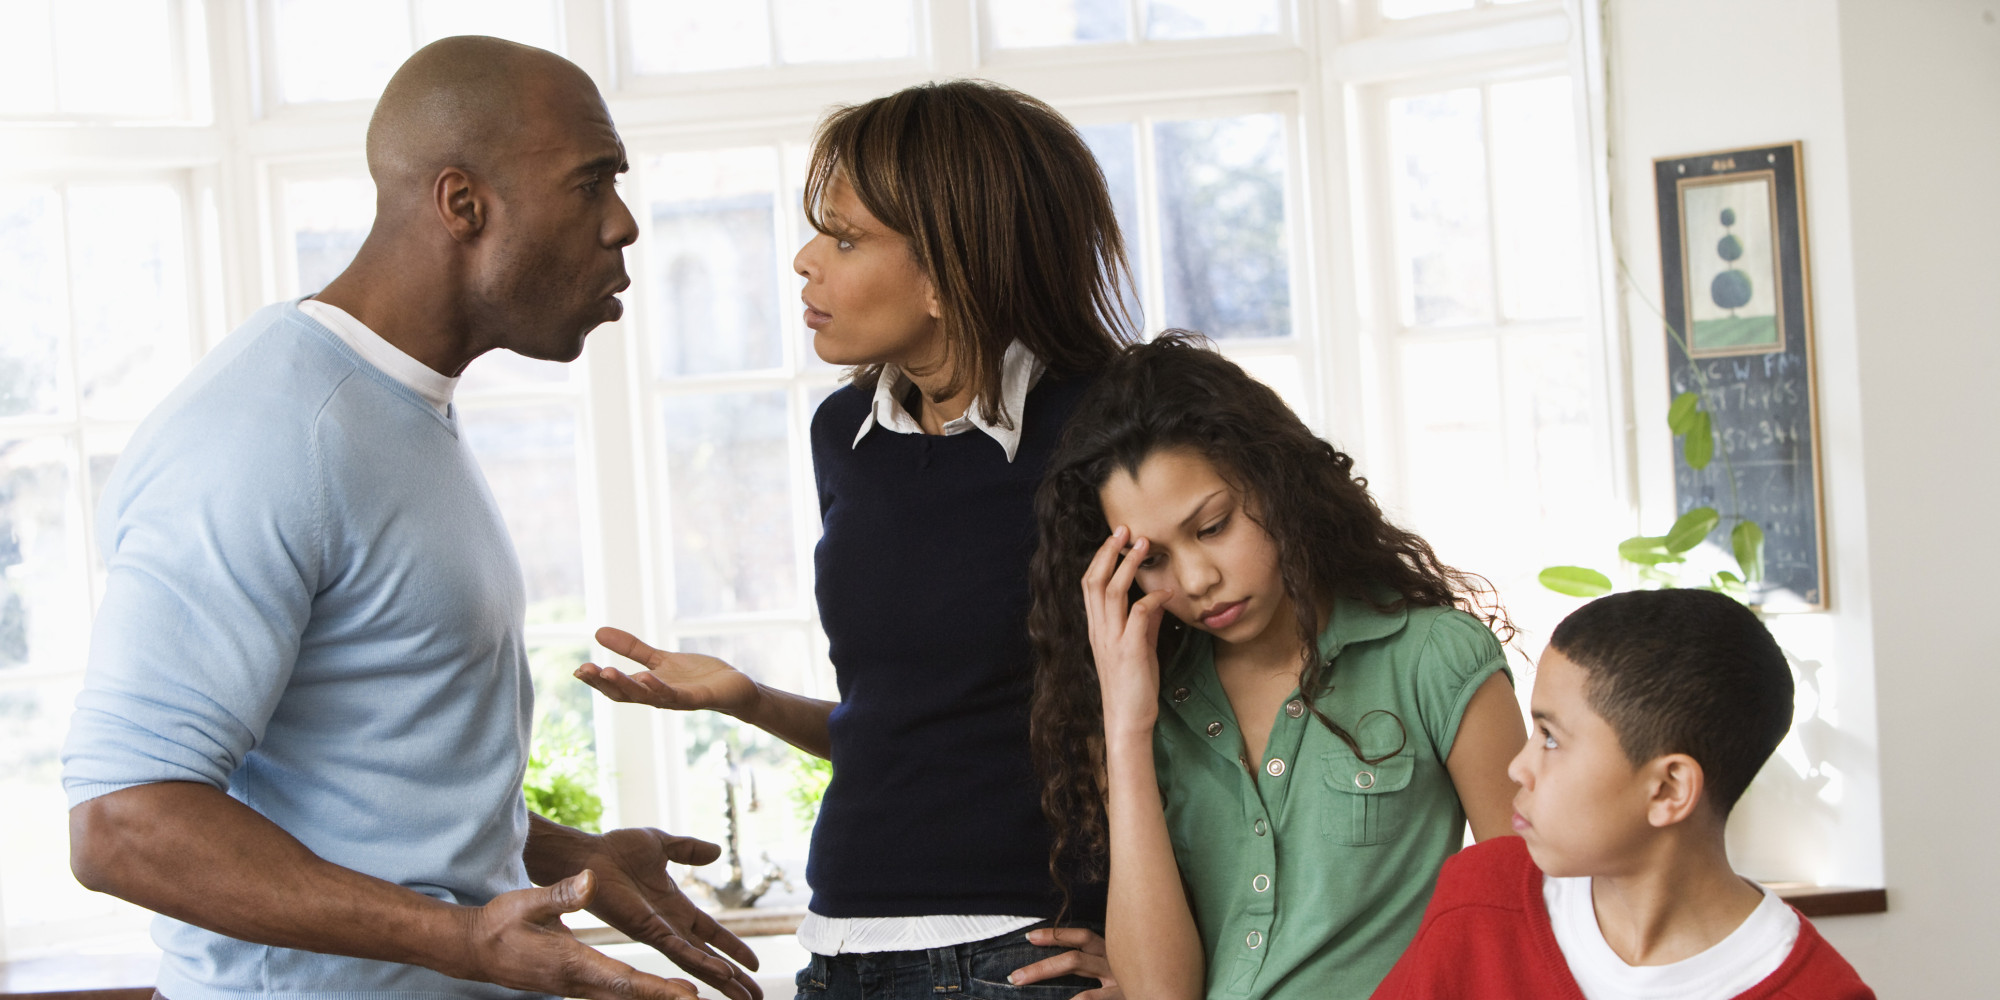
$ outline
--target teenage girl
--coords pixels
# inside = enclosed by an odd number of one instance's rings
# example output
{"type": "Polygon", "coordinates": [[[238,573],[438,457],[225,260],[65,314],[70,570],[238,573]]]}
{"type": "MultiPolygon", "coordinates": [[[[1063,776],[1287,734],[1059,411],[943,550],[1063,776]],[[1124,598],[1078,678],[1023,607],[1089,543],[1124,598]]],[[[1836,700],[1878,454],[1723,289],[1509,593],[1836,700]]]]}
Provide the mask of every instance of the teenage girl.
{"type": "Polygon", "coordinates": [[[1108,860],[1107,942],[1112,973],[1131,997],[1367,998],[1413,937],[1443,861],[1461,845],[1468,817],[1477,839],[1510,833],[1512,786],[1505,769],[1526,738],[1493,625],[1510,630],[1497,609],[1484,621],[1467,611],[1485,583],[1442,565],[1424,540],[1389,523],[1352,470],[1352,459],[1313,435],[1271,390],[1188,336],[1170,335],[1126,354],[1102,375],[1073,418],[1037,498],[1041,543],[1034,562],[1032,629],[1038,658],[1032,734],[1057,852],[1108,860]]]}
{"type": "Polygon", "coordinates": [[[996,85],[964,81],[922,85],[831,114],[816,131],[804,207],[817,233],[794,260],[817,355],[854,371],[817,411],[810,434],[823,531],[816,553],[816,594],[841,697],[837,704],[770,688],[712,657],[659,651],[614,628],[598,632],[598,642],[648,668],[631,672],[585,664],[577,675],[614,700],[724,712],[834,763],[808,858],[811,909],[798,934],[814,958],[798,977],[800,996],[895,998],[1120,996],[1102,954],[1102,896],[1068,908],[1076,927],[1049,926],[1064,906],[1048,864],[1050,841],[1027,740],[1032,655],[1026,629],[1035,488],[1083,389],[1130,339],[1119,296],[1124,251],[1103,177],[1079,134],[1045,103],[996,85]]]}

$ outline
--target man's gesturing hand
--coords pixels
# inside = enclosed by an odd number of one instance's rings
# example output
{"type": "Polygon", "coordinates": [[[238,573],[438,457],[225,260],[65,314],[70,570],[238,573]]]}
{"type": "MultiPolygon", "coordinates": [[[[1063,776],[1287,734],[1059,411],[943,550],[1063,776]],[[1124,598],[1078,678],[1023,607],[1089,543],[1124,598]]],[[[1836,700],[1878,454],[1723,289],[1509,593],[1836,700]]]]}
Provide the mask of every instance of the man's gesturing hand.
{"type": "Polygon", "coordinates": [[[721,850],[712,843],[645,828],[620,829],[594,836],[533,816],[526,860],[531,879],[547,884],[587,869],[596,874],[596,892],[586,909],[637,942],[646,943],[694,976],[734,1000],[762,1000],[763,992],[747,972],[721,955],[727,955],[752,971],[758,967],[757,958],[747,945],[686,898],[667,871],[667,864],[703,865],[715,861],[721,850]]]}
{"type": "Polygon", "coordinates": [[[697,995],[693,984],[680,979],[669,980],[646,974],[602,954],[576,940],[560,919],[563,914],[590,907],[600,887],[592,872],[586,871],[551,886],[523,889],[501,894],[483,907],[461,909],[465,925],[465,954],[458,968],[442,970],[459,978],[491,982],[511,988],[590,1000],[693,1000],[697,995]]]}

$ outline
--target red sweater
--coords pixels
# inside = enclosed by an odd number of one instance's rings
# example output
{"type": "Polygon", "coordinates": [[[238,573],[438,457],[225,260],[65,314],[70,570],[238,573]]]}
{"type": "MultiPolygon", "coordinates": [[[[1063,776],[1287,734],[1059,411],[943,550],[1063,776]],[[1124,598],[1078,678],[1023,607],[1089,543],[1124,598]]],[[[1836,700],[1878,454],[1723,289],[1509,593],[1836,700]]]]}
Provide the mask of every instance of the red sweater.
{"type": "MultiPolygon", "coordinates": [[[[1585,1000],[1554,937],[1543,894],[1543,876],[1519,837],[1502,837],[1465,849],[1446,863],[1415,939],[1374,995],[1376,1000],[1585,1000]]],[[[1768,978],[1740,995],[1737,1000],[1874,1000],[1874,994],[1802,914],[1797,941],[1787,958],[1768,978]]]]}

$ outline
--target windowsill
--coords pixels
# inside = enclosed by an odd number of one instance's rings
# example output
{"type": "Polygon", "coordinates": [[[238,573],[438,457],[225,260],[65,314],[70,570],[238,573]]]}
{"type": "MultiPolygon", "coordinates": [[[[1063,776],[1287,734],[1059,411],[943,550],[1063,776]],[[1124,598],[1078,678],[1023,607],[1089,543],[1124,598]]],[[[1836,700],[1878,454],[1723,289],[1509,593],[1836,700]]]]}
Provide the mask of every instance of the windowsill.
{"type": "Polygon", "coordinates": [[[1848,915],[1884,913],[1888,911],[1886,889],[1831,886],[1794,882],[1764,883],[1807,917],[1812,919],[1848,915]]]}
{"type": "MultiPolygon", "coordinates": [[[[112,955],[79,955],[0,962],[0,1000],[150,1000],[159,961],[158,952],[112,955]]],[[[794,934],[806,911],[803,906],[722,910],[713,915],[725,929],[743,938],[794,934]]],[[[578,939],[597,948],[629,943],[631,939],[584,913],[568,920],[578,939]]]]}
{"type": "MultiPolygon", "coordinates": [[[[90,956],[32,959],[0,964],[0,1000],[149,1000],[159,957],[154,955],[90,956]]],[[[1887,912],[1886,890],[1791,883],[1768,883],[1780,896],[1811,919],[1887,912]]],[[[806,912],[803,906],[720,911],[716,915],[718,922],[741,938],[793,934],[806,912]]],[[[575,927],[578,939],[599,948],[630,942],[623,933],[595,923],[575,927]]]]}

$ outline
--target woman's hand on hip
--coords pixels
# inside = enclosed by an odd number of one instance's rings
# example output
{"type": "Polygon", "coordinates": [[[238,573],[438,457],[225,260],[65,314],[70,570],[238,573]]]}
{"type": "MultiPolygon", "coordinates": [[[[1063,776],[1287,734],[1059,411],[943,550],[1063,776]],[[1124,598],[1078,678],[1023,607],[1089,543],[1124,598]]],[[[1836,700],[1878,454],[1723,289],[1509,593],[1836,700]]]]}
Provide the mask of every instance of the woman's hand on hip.
{"type": "Polygon", "coordinates": [[[587,662],[576,669],[575,676],[613,701],[650,705],[657,708],[681,710],[714,710],[740,718],[751,710],[761,697],[757,683],[724,661],[710,656],[655,649],[624,630],[607,627],[597,630],[596,641],[606,649],[645,668],[636,672],[587,662]]]}
{"type": "Polygon", "coordinates": [[[1145,538],[1132,539],[1128,550],[1129,530],[1121,525],[1105,540],[1089,564],[1081,582],[1089,632],[1105,716],[1106,736],[1141,731],[1149,734],[1158,714],[1159,668],[1156,645],[1165,602],[1173,595],[1170,589],[1149,592],[1134,602],[1129,596],[1140,563],[1145,559],[1150,546],[1145,538]]]}
{"type": "Polygon", "coordinates": [[[1123,991],[1111,974],[1103,937],[1096,932],[1082,928],[1040,928],[1027,932],[1029,943],[1044,947],[1065,947],[1073,949],[1018,969],[1009,977],[1010,985],[1023,986],[1063,976],[1075,975],[1099,980],[1100,988],[1076,993],[1072,1000],[1123,1000],[1123,991]]]}

